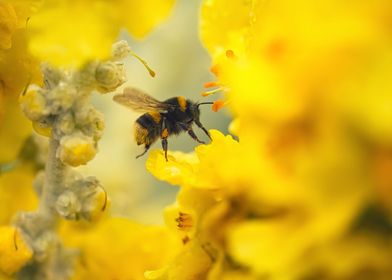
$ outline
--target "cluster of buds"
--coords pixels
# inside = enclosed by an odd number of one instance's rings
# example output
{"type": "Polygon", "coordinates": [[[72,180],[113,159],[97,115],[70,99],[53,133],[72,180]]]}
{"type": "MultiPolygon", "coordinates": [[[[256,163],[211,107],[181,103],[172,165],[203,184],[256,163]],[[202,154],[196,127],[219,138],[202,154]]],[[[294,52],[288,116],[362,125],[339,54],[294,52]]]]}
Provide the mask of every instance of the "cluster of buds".
{"type": "Polygon", "coordinates": [[[75,220],[82,218],[86,220],[95,220],[105,209],[107,205],[107,194],[99,182],[94,176],[83,178],[74,178],[67,187],[58,197],[56,203],[56,209],[59,214],[66,219],[75,220]]]}
{"type": "Polygon", "coordinates": [[[114,90],[125,82],[125,73],[122,60],[130,51],[128,44],[124,40],[113,45],[113,57],[109,60],[101,62],[95,61],[88,63],[78,71],[71,71],[54,68],[48,65],[43,65],[44,85],[40,87],[34,85],[29,87],[20,98],[21,107],[26,116],[33,122],[33,126],[37,133],[57,140],[60,144],[56,154],[63,163],[72,166],[77,166],[85,164],[93,158],[97,152],[97,143],[103,134],[104,125],[102,114],[89,104],[89,97],[94,90],[104,94],[114,90]]]}

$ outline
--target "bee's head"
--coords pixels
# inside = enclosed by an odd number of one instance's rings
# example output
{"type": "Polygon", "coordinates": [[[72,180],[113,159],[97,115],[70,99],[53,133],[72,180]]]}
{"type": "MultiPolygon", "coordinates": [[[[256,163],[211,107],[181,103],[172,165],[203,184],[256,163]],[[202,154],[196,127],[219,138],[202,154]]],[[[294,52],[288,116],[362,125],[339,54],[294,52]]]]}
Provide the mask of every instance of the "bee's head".
{"type": "Polygon", "coordinates": [[[193,114],[194,120],[199,120],[200,116],[200,110],[199,106],[202,105],[213,104],[213,102],[201,102],[203,103],[198,103],[194,104],[193,109],[193,114]]]}
{"type": "Polygon", "coordinates": [[[196,103],[192,106],[193,108],[193,119],[196,125],[200,127],[206,134],[210,139],[211,139],[210,135],[206,128],[201,124],[200,119],[200,110],[199,106],[204,105],[210,104],[211,105],[214,103],[212,102],[203,102],[201,103],[196,103]]]}

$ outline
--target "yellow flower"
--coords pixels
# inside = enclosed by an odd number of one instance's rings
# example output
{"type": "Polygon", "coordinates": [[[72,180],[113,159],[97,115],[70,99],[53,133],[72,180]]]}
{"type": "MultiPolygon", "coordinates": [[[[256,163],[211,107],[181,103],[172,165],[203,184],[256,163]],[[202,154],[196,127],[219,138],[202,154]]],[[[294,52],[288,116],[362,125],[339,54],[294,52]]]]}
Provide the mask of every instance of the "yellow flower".
{"type": "Polygon", "coordinates": [[[29,82],[38,83],[41,79],[37,61],[30,55],[27,49],[27,40],[26,31],[24,28],[27,17],[30,16],[35,5],[34,1],[0,1],[0,148],[0,162],[7,162],[15,159],[24,140],[31,131],[31,126],[22,115],[17,102],[17,98],[29,82]]]}
{"type": "Polygon", "coordinates": [[[234,161],[229,161],[225,163],[229,165],[226,169],[219,168],[215,165],[220,165],[219,158],[225,152],[229,150],[234,158],[238,158],[240,154],[237,141],[233,140],[231,136],[225,136],[216,130],[211,130],[212,144],[208,146],[203,145],[197,146],[195,154],[186,154],[179,152],[169,152],[169,162],[165,161],[162,151],[152,151],[146,163],[147,169],[155,176],[161,180],[164,180],[172,184],[187,187],[193,187],[209,189],[213,189],[220,188],[224,183],[223,181],[219,184],[214,184],[218,179],[228,181],[232,180],[232,175],[236,175],[231,170],[238,164],[234,161]]]}
{"type": "Polygon", "coordinates": [[[159,227],[145,226],[137,224],[123,218],[108,218],[93,226],[73,225],[70,223],[64,224],[61,230],[61,234],[67,247],[75,247],[80,249],[80,256],[77,260],[76,271],[75,276],[71,279],[144,279],[143,275],[144,271],[154,269],[160,266],[171,257],[171,253],[174,248],[175,243],[165,229],[159,227]]]}
{"type": "Polygon", "coordinates": [[[385,108],[391,103],[386,75],[390,59],[390,46],[388,45],[390,33],[386,19],[391,8],[391,2],[383,1],[373,4],[363,2],[353,5],[336,1],[330,1],[317,5],[306,0],[296,1],[275,1],[271,3],[260,1],[233,1],[234,8],[222,6],[224,1],[205,1],[202,11],[201,28],[202,39],[219,67],[219,82],[231,88],[228,96],[233,113],[244,116],[261,118],[273,123],[286,121],[306,115],[310,109],[321,105],[327,108],[333,108],[352,125],[360,129],[377,141],[385,142],[390,140],[390,111],[385,108]],[[232,21],[225,20],[225,16],[232,18],[237,11],[241,24],[233,25],[232,21]],[[234,50],[237,59],[229,59],[221,54],[226,50],[234,50]],[[238,41],[243,42],[244,47],[238,48],[232,41],[221,37],[234,37],[238,41]],[[377,92],[377,98],[373,98],[373,92],[377,92]],[[362,98],[357,98],[360,91],[362,98]]]}
{"type": "Polygon", "coordinates": [[[12,44],[11,41],[12,33],[16,30],[17,26],[17,17],[12,5],[9,3],[2,1],[0,4],[0,39],[1,37],[0,44],[0,49],[6,49],[10,48],[12,44]]]}
{"type": "Polygon", "coordinates": [[[198,242],[192,241],[184,245],[184,250],[174,258],[169,266],[164,268],[157,271],[148,271],[144,274],[146,278],[152,280],[158,280],[171,279],[169,280],[179,279],[190,280],[205,279],[212,262],[211,258],[209,256],[206,251],[202,248],[198,242]]]}
{"type": "Polygon", "coordinates": [[[7,274],[12,274],[17,271],[23,266],[32,258],[33,252],[28,246],[23,239],[20,233],[16,228],[8,226],[0,226],[0,271],[1,271],[7,274]]]}
{"type": "MultiPolygon", "coordinates": [[[[40,83],[41,79],[39,65],[36,59],[32,57],[32,56],[28,50],[27,43],[28,45],[26,30],[25,28],[17,28],[12,33],[12,40],[8,49],[0,49],[0,79],[1,83],[0,92],[6,95],[18,96],[29,82],[34,83],[40,83]]],[[[15,1],[21,6],[23,2],[25,6],[28,5],[29,1],[24,2],[22,1],[15,1]]],[[[16,5],[13,1],[12,5],[16,5]]],[[[4,38],[0,36],[1,40],[4,38]]]]}
{"type": "Polygon", "coordinates": [[[167,17],[175,0],[145,1],[141,2],[120,0],[112,1],[95,0],[85,1],[75,1],[63,0],[59,1],[45,0],[36,14],[31,17],[28,27],[31,31],[32,36],[30,46],[33,53],[40,59],[58,65],[69,65],[80,66],[88,60],[97,59],[108,59],[111,46],[118,36],[121,27],[125,27],[138,38],[145,36],[154,26],[167,17]]]}
{"type": "Polygon", "coordinates": [[[0,175],[0,225],[5,225],[10,223],[13,216],[19,211],[30,211],[36,208],[37,204],[37,200],[36,195],[32,187],[34,176],[34,171],[32,167],[26,164],[22,164],[12,170],[0,175]]]}
{"type": "Polygon", "coordinates": [[[18,155],[21,147],[28,136],[31,132],[31,125],[29,121],[25,118],[20,110],[19,103],[13,98],[8,96],[4,98],[4,104],[0,104],[4,106],[4,114],[3,119],[0,118],[0,163],[3,163],[13,161],[18,155]]]}
{"type": "Polygon", "coordinates": [[[139,39],[144,37],[157,25],[167,18],[171,11],[175,2],[174,0],[147,0],[142,3],[138,1],[115,0],[113,4],[115,4],[118,8],[117,12],[121,13],[121,17],[117,17],[120,22],[120,26],[126,27],[129,32],[134,36],[139,39]]]}
{"type": "Polygon", "coordinates": [[[197,158],[192,154],[188,155],[180,152],[169,152],[168,157],[169,161],[166,162],[164,155],[162,151],[154,150],[156,151],[152,151],[146,163],[146,168],[155,175],[158,179],[167,181],[174,185],[185,185],[194,182],[194,172],[193,165],[187,162],[197,163],[197,158]]]}
{"type": "MultiPolygon", "coordinates": [[[[192,242],[210,253],[212,263],[197,270],[209,279],[295,279],[312,278],[341,279],[356,278],[366,265],[369,279],[377,279],[391,272],[392,267],[389,261],[391,216],[390,207],[391,197],[388,185],[390,181],[391,119],[391,105],[390,84],[386,78],[391,71],[390,54],[390,32],[386,19],[390,17],[392,5],[387,1],[370,4],[365,1],[355,4],[338,1],[325,1],[317,4],[308,0],[294,1],[237,1],[205,0],[202,6],[201,37],[213,60],[213,71],[218,80],[214,85],[218,84],[227,90],[226,99],[235,119],[230,129],[238,136],[239,142],[212,130],[212,144],[198,146],[192,155],[174,154],[166,165],[161,152],[151,153],[146,166],[157,178],[182,186],[176,204],[167,210],[167,225],[173,229],[177,221],[192,221],[190,230],[177,234],[178,239],[192,242]],[[337,262],[339,254],[347,255],[347,261],[341,264],[337,262]]],[[[192,252],[185,245],[178,256],[192,252]]],[[[169,270],[181,269],[172,263],[168,264],[169,270]]]]}

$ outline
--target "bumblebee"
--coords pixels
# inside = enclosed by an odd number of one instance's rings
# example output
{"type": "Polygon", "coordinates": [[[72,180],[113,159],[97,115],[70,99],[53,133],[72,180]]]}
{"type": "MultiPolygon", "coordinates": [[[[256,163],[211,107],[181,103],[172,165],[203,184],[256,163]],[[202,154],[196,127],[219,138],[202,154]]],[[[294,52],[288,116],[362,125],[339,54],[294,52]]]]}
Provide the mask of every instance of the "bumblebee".
{"type": "Polygon", "coordinates": [[[152,144],[160,138],[166,161],[168,161],[167,155],[168,143],[167,138],[172,135],[177,135],[183,132],[187,132],[189,136],[199,143],[206,144],[198,138],[192,128],[193,124],[195,124],[204,131],[207,136],[211,139],[209,133],[200,121],[200,113],[199,106],[205,104],[214,104],[211,102],[196,103],[181,96],[170,98],[162,102],[157,100],[146,93],[137,89],[128,87],[124,89],[123,94],[118,94],[113,97],[114,101],[135,111],[143,113],[136,121],[134,125],[134,135],[137,145],[144,145],[144,151],[135,158],[141,157],[148,151],[152,144]]]}

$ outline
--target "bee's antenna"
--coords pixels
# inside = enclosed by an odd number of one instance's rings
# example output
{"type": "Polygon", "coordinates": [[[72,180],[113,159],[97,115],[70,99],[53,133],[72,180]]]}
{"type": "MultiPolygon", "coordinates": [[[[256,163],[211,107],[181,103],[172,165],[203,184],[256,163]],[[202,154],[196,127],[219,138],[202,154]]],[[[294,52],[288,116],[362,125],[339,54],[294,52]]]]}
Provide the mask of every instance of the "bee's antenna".
{"type": "Polygon", "coordinates": [[[212,105],[215,103],[213,102],[201,102],[203,103],[198,103],[197,106],[198,107],[201,105],[208,105],[206,104],[212,105]]]}

